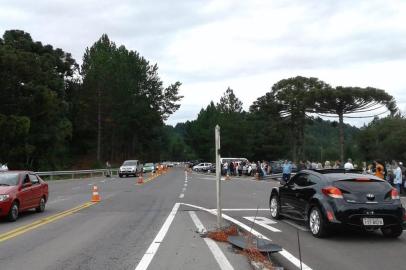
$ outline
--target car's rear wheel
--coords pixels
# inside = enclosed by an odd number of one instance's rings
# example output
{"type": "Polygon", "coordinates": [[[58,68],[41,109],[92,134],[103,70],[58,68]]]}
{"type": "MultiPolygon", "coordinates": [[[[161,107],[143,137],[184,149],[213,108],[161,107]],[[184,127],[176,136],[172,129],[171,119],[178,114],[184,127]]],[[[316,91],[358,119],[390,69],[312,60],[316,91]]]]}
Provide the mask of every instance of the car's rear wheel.
{"type": "Polygon", "coordinates": [[[398,225],[397,226],[395,225],[396,226],[385,227],[387,228],[382,228],[381,230],[384,236],[390,238],[396,238],[400,236],[402,234],[403,230],[402,226],[398,225]]]}
{"type": "Polygon", "coordinates": [[[121,174],[119,174],[119,178],[122,178],[124,176],[121,174]]]}
{"type": "Polygon", "coordinates": [[[312,207],[309,213],[309,227],[312,234],[314,236],[318,238],[322,238],[328,235],[328,232],[327,223],[324,218],[319,208],[320,207],[315,206],[313,207],[312,207]]]}
{"type": "Polygon", "coordinates": [[[279,219],[281,218],[280,213],[280,208],[279,197],[276,195],[272,195],[270,201],[270,209],[271,217],[274,219],[279,219]]]}
{"type": "Polygon", "coordinates": [[[18,219],[19,213],[19,204],[17,202],[13,202],[10,208],[8,215],[8,220],[12,222],[16,221],[18,219]]]}
{"type": "Polygon", "coordinates": [[[45,197],[42,197],[40,201],[39,205],[36,209],[36,213],[37,212],[39,213],[44,212],[45,208],[45,206],[46,202],[45,197]]]}

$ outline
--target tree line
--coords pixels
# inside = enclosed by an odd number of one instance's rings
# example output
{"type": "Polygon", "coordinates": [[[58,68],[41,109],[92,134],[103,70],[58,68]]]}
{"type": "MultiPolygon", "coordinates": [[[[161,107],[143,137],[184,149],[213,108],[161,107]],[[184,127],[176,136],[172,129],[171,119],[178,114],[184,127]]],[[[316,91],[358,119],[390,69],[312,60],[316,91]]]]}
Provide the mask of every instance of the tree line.
{"type": "Polygon", "coordinates": [[[251,160],[268,160],[289,159],[294,161],[305,160],[321,161],[326,160],[343,160],[350,157],[358,161],[371,160],[379,158],[389,160],[406,158],[405,148],[400,147],[391,151],[385,151],[384,145],[388,144],[392,147],[401,146],[401,136],[405,135],[405,120],[398,111],[394,98],[383,90],[370,87],[363,88],[357,87],[334,87],[316,78],[297,77],[284,79],[274,84],[269,92],[257,99],[249,108],[248,112],[243,111],[241,102],[235,95],[232,89],[228,88],[217,104],[212,102],[205,108],[200,111],[196,120],[179,124],[175,127],[184,135],[185,143],[195,149],[195,156],[207,160],[214,160],[214,140],[213,131],[216,124],[221,125],[221,156],[245,157],[251,160]],[[350,118],[365,117],[374,117],[373,121],[368,125],[361,128],[357,128],[344,123],[346,117],[350,118]],[[330,121],[324,120],[320,117],[335,117],[339,121],[330,121]],[[377,117],[386,112],[389,116],[383,119],[377,117]],[[390,123],[398,128],[390,128],[390,123]]]}
{"type": "Polygon", "coordinates": [[[271,160],[283,158],[294,160],[333,160],[351,157],[356,160],[385,159],[406,159],[404,140],[406,133],[406,119],[398,112],[394,98],[382,89],[353,87],[333,87],[319,79],[298,76],[277,81],[266,94],[260,97],[245,112],[241,101],[229,87],[217,103],[213,101],[200,111],[195,120],[179,123],[174,127],[165,125],[165,120],[180,107],[179,82],[165,86],[158,73],[158,65],[151,63],[137,52],[116,45],[106,34],[86,49],[80,67],[70,53],[32,39],[29,33],[19,30],[5,31],[0,44],[0,162],[8,162],[10,167],[38,170],[99,167],[107,160],[118,165],[122,160],[135,158],[146,161],[203,159],[209,161],[214,159],[214,125],[221,125],[221,156],[240,156],[255,160],[271,160]],[[362,128],[352,127],[344,122],[346,118],[358,117],[358,113],[369,113],[376,116],[374,120],[362,128]],[[389,111],[389,116],[379,119],[377,113],[381,107],[389,111]],[[326,121],[326,117],[335,117],[338,121],[326,121]]]}
{"type": "Polygon", "coordinates": [[[152,64],[137,52],[129,50],[122,46],[118,46],[105,35],[84,51],[82,66],[78,65],[71,54],[33,40],[28,32],[17,30],[5,31],[0,44],[0,162],[8,162],[10,168],[22,168],[46,170],[73,167],[101,167],[105,160],[115,161],[132,158],[147,160],[159,160],[167,142],[164,121],[180,107],[179,102],[182,98],[178,93],[181,82],[176,82],[165,87],[159,76],[157,64],[152,64]]]}

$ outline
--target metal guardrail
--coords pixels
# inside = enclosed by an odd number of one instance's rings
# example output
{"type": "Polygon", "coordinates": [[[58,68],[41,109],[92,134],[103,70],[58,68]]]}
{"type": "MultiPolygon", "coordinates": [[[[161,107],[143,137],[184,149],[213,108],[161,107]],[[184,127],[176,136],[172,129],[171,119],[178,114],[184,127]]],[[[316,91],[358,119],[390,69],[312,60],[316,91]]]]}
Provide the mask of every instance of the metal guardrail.
{"type": "Polygon", "coordinates": [[[66,171],[55,171],[35,172],[35,173],[40,176],[49,178],[49,180],[54,180],[55,176],[71,176],[70,179],[75,179],[75,176],[81,175],[79,176],[88,175],[91,177],[98,176],[104,176],[108,175],[108,171],[110,171],[110,175],[118,175],[118,169],[108,169],[110,170],[104,169],[98,169],[96,170],[86,170],[66,171]]]}

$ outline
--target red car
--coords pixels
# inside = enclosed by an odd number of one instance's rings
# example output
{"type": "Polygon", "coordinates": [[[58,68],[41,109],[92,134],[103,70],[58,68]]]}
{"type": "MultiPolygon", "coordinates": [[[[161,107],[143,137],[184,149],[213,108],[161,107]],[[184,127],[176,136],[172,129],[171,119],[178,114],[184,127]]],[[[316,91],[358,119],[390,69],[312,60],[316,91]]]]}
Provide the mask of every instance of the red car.
{"type": "Polygon", "coordinates": [[[48,184],[45,182],[33,172],[25,171],[6,171],[4,172],[0,172],[0,217],[7,217],[11,221],[17,220],[20,212],[35,208],[37,212],[43,212],[48,198],[48,184]]]}

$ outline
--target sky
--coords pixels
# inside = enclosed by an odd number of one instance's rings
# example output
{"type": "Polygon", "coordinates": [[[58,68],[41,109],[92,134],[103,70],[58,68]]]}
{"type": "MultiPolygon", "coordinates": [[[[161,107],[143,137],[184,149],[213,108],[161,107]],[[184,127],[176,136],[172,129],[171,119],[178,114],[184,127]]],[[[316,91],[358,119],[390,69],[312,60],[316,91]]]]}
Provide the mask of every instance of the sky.
{"type": "MultiPolygon", "coordinates": [[[[240,0],[122,0],[54,0],[50,1],[36,0],[0,0],[0,33],[10,29],[19,29],[30,33],[34,40],[53,45],[71,53],[77,62],[81,64],[84,51],[105,33],[118,45],[125,45],[128,49],[137,51],[152,63],[157,63],[160,69],[159,73],[166,86],[179,80],[182,84],[180,94],[184,96],[181,102],[181,108],[168,119],[167,124],[173,124],[195,119],[200,110],[212,101],[217,103],[227,87],[231,87],[246,109],[259,97],[270,91],[273,84],[282,79],[298,76],[316,77],[334,86],[369,86],[383,89],[395,97],[401,110],[406,112],[406,0],[358,0],[291,0],[240,0]]],[[[359,126],[368,123],[369,119],[346,119],[347,123],[359,126]]]]}

